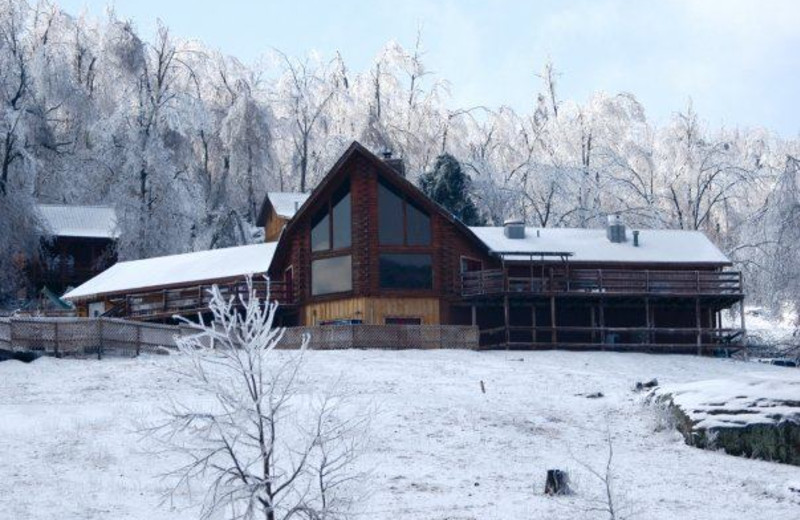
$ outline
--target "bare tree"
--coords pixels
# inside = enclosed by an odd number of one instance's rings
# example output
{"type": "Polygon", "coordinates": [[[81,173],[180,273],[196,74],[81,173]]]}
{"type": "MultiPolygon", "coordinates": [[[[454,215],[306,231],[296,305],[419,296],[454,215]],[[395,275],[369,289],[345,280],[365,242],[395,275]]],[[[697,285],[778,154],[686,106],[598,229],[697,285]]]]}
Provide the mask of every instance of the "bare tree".
{"type": "Polygon", "coordinates": [[[298,61],[290,59],[286,54],[276,50],[285,67],[285,88],[281,95],[281,101],[287,104],[289,113],[291,137],[294,153],[294,163],[299,179],[299,188],[301,192],[306,192],[308,188],[310,162],[313,151],[313,142],[319,126],[323,124],[327,108],[336,91],[328,85],[320,71],[307,61],[298,61]]]}
{"type": "Polygon", "coordinates": [[[594,515],[601,514],[610,520],[623,520],[634,516],[630,509],[630,504],[623,503],[624,499],[617,488],[617,478],[614,468],[614,449],[613,440],[610,429],[606,429],[605,439],[607,448],[607,454],[603,467],[597,468],[573,456],[574,460],[589,473],[589,474],[600,486],[599,497],[587,497],[583,500],[586,505],[582,509],[586,512],[594,515]]]}
{"type": "Polygon", "coordinates": [[[300,352],[275,352],[286,330],[273,326],[278,303],[263,304],[256,296],[252,281],[248,280],[248,294],[226,299],[216,286],[211,291],[212,323],[195,325],[198,334],[180,339],[178,343],[182,363],[179,372],[191,382],[198,398],[190,404],[173,404],[169,410],[166,421],[149,429],[168,449],[185,457],[188,461],[170,474],[177,479],[176,487],[208,484],[201,517],[208,518],[221,511],[227,511],[231,518],[300,519],[317,520],[342,518],[352,504],[347,486],[361,479],[352,469],[367,417],[342,417],[341,408],[344,395],[328,395],[311,403],[300,391],[300,376],[308,337],[304,338],[300,352]]]}

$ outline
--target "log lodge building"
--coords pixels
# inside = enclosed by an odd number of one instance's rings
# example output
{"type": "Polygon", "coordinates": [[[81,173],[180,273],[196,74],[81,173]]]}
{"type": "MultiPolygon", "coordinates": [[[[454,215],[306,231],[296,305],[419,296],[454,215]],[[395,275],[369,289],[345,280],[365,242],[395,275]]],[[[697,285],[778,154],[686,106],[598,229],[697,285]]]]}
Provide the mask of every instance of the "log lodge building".
{"type": "Polygon", "coordinates": [[[208,301],[205,289],[214,282],[229,291],[239,291],[244,274],[269,274],[271,297],[280,301],[280,322],[286,326],[367,325],[470,325],[478,328],[483,348],[651,348],[698,352],[719,348],[734,348],[744,337],[744,326],[723,328],[722,311],[743,302],[741,273],[729,270],[731,262],[702,232],[677,230],[628,230],[620,218],[611,216],[605,229],[532,228],[512,219],[499,227],[467,227],[406,179],[400,161],[379,157],[354,141],[311,194],[268,193],[257,221],[265,230],[266,244],[120,263],[64,296],[85,311],[93,304],[96,314],[124,316],[134,319],[165,320],[176,314],[190,315],[202,312],[208,301]]]}

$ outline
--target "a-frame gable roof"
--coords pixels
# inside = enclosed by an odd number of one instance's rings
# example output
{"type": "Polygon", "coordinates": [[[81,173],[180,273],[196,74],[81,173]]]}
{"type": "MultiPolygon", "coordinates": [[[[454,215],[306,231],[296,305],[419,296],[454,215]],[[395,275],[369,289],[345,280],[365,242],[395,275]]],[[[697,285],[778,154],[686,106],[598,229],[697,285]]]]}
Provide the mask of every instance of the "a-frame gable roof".
{"type": "Polygon", "coordinates": [[[465,225],[448,211],[424,194],[420,189],[394,169],[390,164],[378,157],[357,141],[353,141],[327,173],[312,192],[283,230],[278,240],[277,250],[279,254],[283,250],[282,245],[284,239],[311,209],[316,206],[318,202],[328,191],[329,187],[338,185],[342,178],[349,173],[345,166],[356,157],[361,157],[365,159],[373,166],[380,177],[394,187],[407,195],[418,205],[429,212],[439,214],[454,226],[480,249],[489,252],[487,245],[482,241],[465,225]]]}

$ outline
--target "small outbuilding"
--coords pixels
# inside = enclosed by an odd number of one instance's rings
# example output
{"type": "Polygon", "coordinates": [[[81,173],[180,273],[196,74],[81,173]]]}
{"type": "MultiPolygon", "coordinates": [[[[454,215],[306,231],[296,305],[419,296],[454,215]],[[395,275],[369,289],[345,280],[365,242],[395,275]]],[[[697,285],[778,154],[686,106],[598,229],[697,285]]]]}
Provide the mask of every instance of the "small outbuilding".
{"type": "Polygon", "coordinates": [[[44,229],[45,236],[39,257],[33,264],[32,282],[38,292],[45,288],[59,295],[71,287],[76,287],[102,272],[117,261],[116,246],[120,235],[116,213],[113,207],[100,206],[51,204],[37,204],[37,212],[44,229]]]}
{"type": "MultiPolygon", "coordinates": [[[[208,289],[215,284],[221,287],[225,295],[246,290],[243,277],[252,274],[259,291],[264,295],[267,289],[266,280],[258,275],[266,274],[275,250],[275,243],[257,244],[123,262],[119,262],[91,280],[64,295],[65,299],[77,304],[80,314],[87,316],[121,316],[140,319],[165,320],[176,314],[195,314],[207,309],[209,300],[208,289]]],[[[279,291],[277,282],[272,288],[277,296],[279,291]]]]}

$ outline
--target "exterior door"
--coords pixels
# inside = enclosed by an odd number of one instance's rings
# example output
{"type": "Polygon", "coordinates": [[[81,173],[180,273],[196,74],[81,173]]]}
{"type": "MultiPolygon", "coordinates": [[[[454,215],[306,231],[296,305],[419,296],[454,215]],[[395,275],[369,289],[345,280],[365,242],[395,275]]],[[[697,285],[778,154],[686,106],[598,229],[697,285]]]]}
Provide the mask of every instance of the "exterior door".
{"type": "Polygon", "coordinates": [[[95,302],[89,303],[88,308],[88,313],[89,317],[94,318],[102,316],[105,312],[105,302],[95,302]]]}

